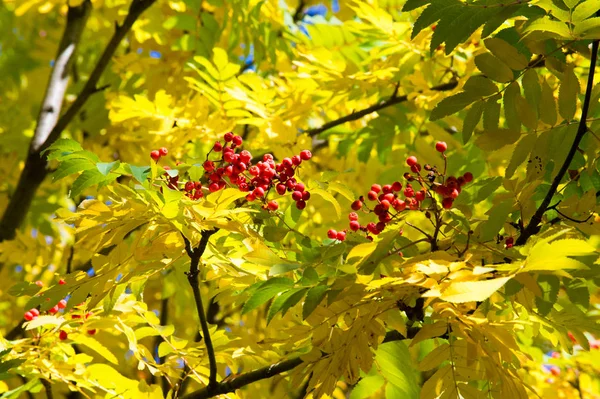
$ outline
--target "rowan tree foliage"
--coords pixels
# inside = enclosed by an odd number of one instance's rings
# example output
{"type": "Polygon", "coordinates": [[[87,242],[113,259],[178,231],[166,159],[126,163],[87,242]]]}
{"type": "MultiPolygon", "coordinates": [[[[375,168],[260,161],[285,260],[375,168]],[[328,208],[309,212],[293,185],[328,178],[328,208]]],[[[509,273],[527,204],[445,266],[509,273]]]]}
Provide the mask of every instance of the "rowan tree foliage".
{"type": "Polygon", "coordinates": [[[266,0],[6,0],[0,4],[0,337],[0,398],[424,398],[600,398],[599,316],[600,184],[600,84],[596,76],[600,22],[600,0],[334,0],[330,2],[266,0]]]}

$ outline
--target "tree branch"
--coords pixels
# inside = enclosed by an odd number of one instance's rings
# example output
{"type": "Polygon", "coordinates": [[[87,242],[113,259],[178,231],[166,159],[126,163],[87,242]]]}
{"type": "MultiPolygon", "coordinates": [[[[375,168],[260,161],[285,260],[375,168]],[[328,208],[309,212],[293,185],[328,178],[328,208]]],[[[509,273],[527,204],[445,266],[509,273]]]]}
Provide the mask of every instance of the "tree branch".
{"type": "MultiPolygon", "coordinates": [[[[165,326],[168,322],[168,312],[169,298],[161,298],[160,321],[160,325],[165,326]]],[[[153,345],[153,355],[158,357],[158,350],[160,345],[164,340],[162,335],[156,335],[153,345]]],[[[165,377],[161,378],[161,382],[163,393],[166,396],[170,388],[169,383],[165,377]]],[[[153,374],[151,374],[150,383],[153,384],[157,382],[157,377],[153,374]]],[[[163,364],[166,357],[160,357],[156,360],[158,364],[163,364]]]]}
{"type": "MultiPolygon", "coordinates": [[[[222,381],[212,388],[206,387],[183,397],[183,399],[205,399],[220,395],[229,393],[255,382],[272,377],[279,374],[289,371],[297,367],[303,363],[299,356],[291,359],[285,360],[232,378],[227,381],[222,381]]],[[[409,327],[406,336],[397,331],[391,331],[387,332],[382,343],[409,339],[413,338],[420,329],[420,327],[409,327]]]]}
{"type": "Polygon", "coordinates": [[[199,287],[199,262],[207,247],[210,237],[219,230],[208,230],[203,232],[198,247],[192,248],[191,244],[188,239],[184,236],[185,248],[190,260],[190,268],[187,274],[188,280],[192,288],[197,310],[199,317],[204,341],[209,359],[209,382],[208,387],[211,388],[217,386],[217,367],[215,354],[209,330],[205,312],[199,287]]]}
{"type": "Polygon", "coordinates": [[[544,214],[547,210],[553,197],[556,193],[559,185],[566,173],[572,161],[580,143],[587,130],[587,125],[586,121],[591,99],[595,71],[599,45],[599,41],[595,40],[592,45],[590,66],[584,102],[582,108],[582,112],[581,117],[576,135],[572,145],[558,173],[555,177],[544,199],[529,222],[516,241],[514,245],[523,245],[533,235],[538,233],[540,229],[540,225],[544,214]]]}
{"type": "Polygon", "coordinates": [[[97,86],[99,80],[122,40],[142,13],[157,0],[133,0],[126,17],[122,25],[117,25],[114,33],[82,90],[67,111],[57,121],[68,79],[68,68],[87,18],[87,10],[91,8],[91,2],[87,0],[79,6],[69,8],[65,30],[43,104],[34,137],[31,142],[24,168],[21,174],[15,191],[0,221],[0,241],[14,238],[16,230],[22,223],[29,209],[35,193],[48,173],[46,160],[41,156],[42,152],[58,139],[63,131],[79,112],[91,95],[98,91],[97,86]]]}
{"type": "Polygon", "coordinates": [[[40,380],[45,389],[47,399],[53,399],[54,397],[51,385],[51,383],[47,380],[43,378],[40,380]]]}
{"type": "MultiPolygon", "coordinates": [[[[408,97],[407,95],[397,96],[397,89],[389,99],[380,102],[362,110],[356,111],[343,117],[337,119],[326,123],[320,127],[304,131],[310,136],[314,136],[339,125],[352,121],[360,119],[365,116],[372,113],[388,107],[394,105],[407,101],[408,97]]],[[[432,91],[448,91],[457,87],[458,82],[454,80],[431,88],[432,91]]]]}

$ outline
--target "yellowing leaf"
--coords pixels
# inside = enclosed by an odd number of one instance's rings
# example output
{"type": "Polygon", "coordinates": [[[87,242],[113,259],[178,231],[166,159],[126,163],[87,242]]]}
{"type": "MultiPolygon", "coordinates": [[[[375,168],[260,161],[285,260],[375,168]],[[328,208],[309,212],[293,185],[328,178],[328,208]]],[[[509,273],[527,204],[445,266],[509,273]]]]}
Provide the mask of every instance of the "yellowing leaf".
{"type": "Polygon", "coordinates": [[[75,342],[82,345],[86,346],[94,351],[103,357],[110,362],[114,364],[118,364],[118,360],[112,352],[98,341],[95,339],[83,334],[80,334],[75,337],[75,342]]]}
{"type": "Polygon", "coordinates": [[[411,347],[424,340],[432,338],[438,337],[446,333],[448,329],[448,322],[440,320],[432,324],[425,324],[418,332],[414,337],[410,345],[411,347]]]}
{"type": "Polygon", "coordinates": [[[475,57],[475,63],[478,69],[488,77],[493,80],[502,83],[506,83],[514,79],[513,71],[503,62],[499,59],[493,55],[489,53],[483,53],[475,57]]]}
{"type": "Polygon", "coordinates": [[[528,64],[528,59],[514,47],[504,40],[497,38],[489,38],[484,41],[485,46],[490,50],[492,54],[505,63],[509,67],[514,70],[521,70],[526,68],[528,64]]]}
{"type": "Polygon", "coordinates": [[[449,285],[442,293],[440,298],[448,302],[457,303],[472,302],[476,301],[480,302],[485,300],[504,286],[504,284],[512,277],[505,277],[489,280],[456,282],[449,285]]]}
{"type": "Polygon", "coordinates": [[[567,121],[571,121],[574,117],[577,107],[577,97],[580,91],[579,80],[575,74],[572,66],[565,68],[565,69],[559,90],[558,100],[559,114],[567,121]]]}
{"type": "Polygon", "coordinates": [[[332,204],[336,212],[338,218],[342,217],[341,216],[341,209],[340,205],[333,195],[328,192],[320,188],[310,189],[312,195],[317,195],[321,197],[332,204]]]}

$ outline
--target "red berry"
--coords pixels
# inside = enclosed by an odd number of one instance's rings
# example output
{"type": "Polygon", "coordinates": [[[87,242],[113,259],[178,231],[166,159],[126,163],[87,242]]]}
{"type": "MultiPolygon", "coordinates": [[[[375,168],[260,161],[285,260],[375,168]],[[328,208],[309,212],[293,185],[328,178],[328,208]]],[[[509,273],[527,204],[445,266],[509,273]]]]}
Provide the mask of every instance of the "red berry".
{"type": "Polygon", "coordinates": [[[253,190],[254,197],[263,197],[265,193],[264,189],[262,187],[258,187],[253,190]]]}
{"type": "Polygon", "coordinates": [[[377,193],[374,191],[369,191],[368,195],[367,193],[367,198],[372,201],[378,200],[377,199],[377,193]]]}
{"type": "Polygon", "coordinates": [[[37,308],[33,308],[28,312],[32,314],[34,318],[40,315],[40,313],[38,309],[37,308]]]}
{"type": "Polygon", "coordinates": [[[412,165],[411,167],[411,171],[415,173],[419,173],[421,169],[421,165],[417,163],[417,164],[412,165]]]}
{"type": "Polygon", "coordinates": [[[25,312],[23,317],[26,321],[30,321],[33,320],[34,316],[28,311],[29,312],[25,312]]]}
{"type": "Polygon", "coordinates": [[[55,305],[55,306],[49,309],[48,312],[52,314],[58,313],[59,309],[58,305],[55,305]]]}
{"type": "Polygon", "coordinates": [[[402,200],[398,199],[397,199],[392,202],[392,204],[393,208],[397,211],[403,211],[406,207],[406,202],[402,200]]]}
{"type": "Polygon", "coordinates": [[[455,199],[459,196],[459,191],[457,189],[453,189],[450,193],[450,198],[455,199]]]}
{"type": "Polygon", "coordinates": [[[268,202],[267,206],[269,210],[273,211],[277,210],[279,206],[277,202],[278,201],[273,200],[269,202],[268,202]]]}
{"type": "Polygon", "coordinates": [[[351,205],[351,209],[357,211],[361,209],[363,205],[361,201],[359,200],[355,200],[351,205]]]}
{"type": "Polygon", "coordinates": [[[217,152],[221,152],[223,148],[222,144],[218,141],[213,145],[213,151],[217,152]]]}
{"type": "Polygon", "coordinates": [[[470,183],[473,179],[473,174],[470,172],[466,172],[463,176],[465,181],[468,183],[470,183]]]}
{"type": "Polygon", "coordinates": [[[415,193],[415,199],[418,201],[423,201],[425,198],[425,192],[422,190],[421,190],[415,193]]]}
{"type": "Polygon", "coordinates": [[[404,195],[409,198],[415,197],[414,196],[415,194],[413,188],[409,186],[407,186],[404,190],[404,195]]]}
{"type": "Polygon", "coordinates": [[[381,213],[384,213],[389,209],[391,204],[390,203],[389,201],[384,199],[384,200],[381,201],[379,205],[385,211],[381,213]]]}
{"type": "Polygon", "coordinates": [[[360,223],[356,220],[352,220],[350,223],[350,229],[353,231],[358,231],[360,228],[360,223]]]}
{"type": "Polygon", "coordinates": [[[394,192],[398,192],[402,190],[402,185],[401,183],[396,181],[391,185],[392,189],[394,192]]]}
{"type": "Polygon", "coordinates": [[[555,359],[557,359],[561,357],[560,353],[555,351],[551,353],[551,357],[555,359]]]}
{"type": "Polygon", "coordinates": [[[560,373],[561,372],[559,367],[553,365],[550,369],[550,373],[555,376],[558,376],[560,373]]]}
{"type": "Polygon", "coordinates": [[[297,166],[301,164],[302,160],[302,159],[299,155],[295,155],[292,157],[292,161],[293,165],[297,166]]]}
{"type": "Polygon", "coordinates": [[[308,160],[312,157],[312,153],[308,150],[303,150],[300,152],[300,156],[302,160],[308,160]]]}
{"type": "Polygon", "coordinates": [[[186,182],[185,185],[184,189],[188,192],[193,190],[195,186],[194,182],[190,181],[186,182]]]}
{"type": "Polygon", "coordinates": [[[160,157],[161,156],[166,156],[168,153],[168,149],[165,147],[161,147],[159,150],[160,157]]]}
{"type": "Polygon", "coordinates": [[[377,193],[380,193],[382,189],[380,185],[378,184],[373,184],[371,187],[371,191],[373,191],[377,193]]]}
{"type": "Polygon", "coordinates": [[[304,184],[300,183],[297,183],[294,188],[297,191],[303,192],[305,189],[305,188],[304,184]]]}
{"type": "Polygon", "coordinates": [[[453,199],[451,198],[444,198],[442,202],[442,204],[443,208],[448,209],[450,209],[452,207],[453,203],[453,199]]]}
{"type": "Polygon", "coordinates": [[[302,192],[302,199],[305,201],[309,200],[311,195],[310,192],[306,191],[302,192]]]}
{"type": "Polygon", "coordinates": [[[237,146],[241,146],[243,142],[243,140],[241,136],[237,136],[237,135],[232,138],[233,145],[234,143],[237,146]]]}
{"type": "Polygon", "coordinates": [[[245,198],[246,198],[247,201],[251,202],[255,200],[257,198],[253,195],[255,194],[249,193],[251,194],[247,194],[245,198]]]}
{"type": "Polygon", "coordinates": [[[296,205],[297,209],[302,210],[306,207],[306,202],[302,200],[298,201],[297,200],[296,205]]]}
{"type": "Polygon", "coordinates": [[[346,232],[342,231],[338,232],[337,233],[337,240],[342,241],[344,241],[346,237],[346,232]]]}
{"type": "Polygon", "coordinates": [[[336,230],[332,229],[331,229],[327,231],[327,234],[328,238],[332,239],[336,239],[337,237],[338,232],[336,230]]]}
{"type": "Polygon", "coordinates": [[[35,281],[35,284],[40,287],[43,287],[44,283],[42,281],[38,280],[39,281],[35,281]]]}
{"type": "Polygon", "coordinates": [[[61,309],[65,309],[67,305],[67,301],[64,299],[63,299],[56,305],[61,309]]]}
{"type": "Polygon", "coordinates": [[[513,245],[511,244],[514,244],[514,238],[512,237],[507,237],[505,241],[505,242],[507,245],[509,244],[513,245]]]}
{"type": "Polygon", "coordinates": [[[292,194],[292,199],[296,201],[302,200],[302,192],[300,191],[294,191],[292,194]]]}
{"type": "Polygon", "coordinates": [[[67,282],[63,279],[60,279],[58,283],[60,284],[58,285],[65,285],[66,283],[67,282]]]}
{"type": "Polygon", "coordinates": [[[209,160],[208,160],[203,163],[203,168],[207,171],[213,171],[215,167],[213,162],[209,160]]]}
{"type": "Polygon", "coordinates": [[[411,167],[414,165],[416,165],[418,161],[416,157],[415,156],[411,156],[406,159],[406,161],[407,165],[411,167]]]}
{"type": "Polygon", "coordinates": [[[216,182],[214,182],[210,184],[208,188],[211,193],[215,192],[219,190],[219,184],[216,182]]]}
{"type": "Polygon", "coordinates": [[[160,158],[160,152],[157,150],[152,150],[150,154],[151,158],[155,161],[158,161],[160,158]]]}
{"type": "Polygon", "coordinates": [[[353,212],[350,212],[348,216],[350,221],[354,221],[358,220],[359,217],[357,213],[353,212]]]}
{"type": "Polygon", "coordinates": [[[573,343],[577,343],[577,339],[575,337],[572,332],[569,331],[568,334],[568,336],[573,343]]]}
{"type": "Polygon", "coordinates": [[[230,142],[232,141],[234,136],[232,132],[229,132],[224,135],[224,139],[226,142],[230,142]]]}
{"type": "Polygon", "coordinates": [[[87,332],[89,335],[93,335],[96,334],[97,330],[95,329],[90,329],[92,330],[88,330],[87,332]]]}
{"type": "Polygon", "coordinates": [[[59,339],[62,341],[66,340],[68,337],[68,335],[66,331],[62,330],[59,333],[59,339]]]}
{"type": "Polygon", "coordinates": [[[282,161],[282,165],[286,168],[290,168],[293,164],[292,159],[285,157],[282,161]]]}
{"type": "Polygon", "coordinates": [[[441,153],[445,152],[447,149],[447,144],[445,143],[446,142],[440,141],[435,144],[435,146],[436,150],[441,153]]]}

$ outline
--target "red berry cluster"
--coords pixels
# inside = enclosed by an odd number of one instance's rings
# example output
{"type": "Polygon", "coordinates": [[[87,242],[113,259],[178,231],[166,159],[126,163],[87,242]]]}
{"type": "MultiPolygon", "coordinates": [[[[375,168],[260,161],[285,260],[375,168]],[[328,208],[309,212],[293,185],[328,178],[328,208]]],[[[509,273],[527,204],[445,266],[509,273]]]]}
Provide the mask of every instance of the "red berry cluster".
{"type": "Polygon", "coordinates": [[[160,149],[151,151],[150,155],[153,160],[157,162],[159,161],[161,157],[166,156],[168,153],[168,149],[165,147],[161,147],[160,149]]]}
{"type": "MultiPolygon", "coordinates": [[[[438,212],[437,203],[433,194],[435,193],[441,196],[441,203],[444,210],[452,207],[453,202],[461,192],[461,187],[473,180],[473,175],[469,172],[458,178],[452,176],[446,177],[446,170],[440,173],[435,166],[427,165],[421,166],[415,156],[410,156],[405,160],[412,173],[405,173],[404,177],[407,181],[405,187],[398,181],[385,185],[373,184],[366,197],[368,201],[377,202],[372,209],[366,204],[364,195],[350,205],[353,211],[349,215],[349,229],[354,232],[359,231],[365,232],[369,241],[374,239],[368,234],[379,235],[388,225],[398,221],[401,212],[408,210],[426,211],[429,216],[429,211],[438,212]],[[378,222],[372,222],[362,225],[359,221],[358,211],[376,214],[378,222]],[[413,182],[417,182],[421,188],[413,188],[413,182]],[[422,168],[427,173],[421,174],[422,168]],[[425,203],[426,199],[432,200],[425,203]],[[436,181],[441,179],[441,183],[436,181]]],[[[327,232],[327,237],[340,241],[345,241],[347,230],[338,231],[331,229],[327,232]]],[[[445,163],[447,146],[446,142],[436,142],[435,149],[443,155],[445,163]]]]}
{"type": "MultiPolygon", "coordinates": [[[[203,165],[205,172],[204,176],[198,181],[189,181],[184,183],[183,189],[188,197],[196,200],[202,198],[204,191],[216,192],[227,187],[236,187],[243,192],[248,192],[245,199],[250,202],[257,200],[263,201],[263,208],[272,211],[278,210],[279,206],[276,200],[267,200],[269,192],[273,187],[280,196],[291,191],[291,197],[296,203],[296,207],[301,210],[306,207],[306,202],[310,197],[310,192],[306,191],[304,184],[298,182],[294,176],[298,167],[302,162],[310,159],[312,155],[309,150],[304,150],[290,158],[284,158],[280,163],[276,163],[272,154],[265,154],[262,159],[254,164],[252,155],[248,150],[239,150],[243,143],[242,137],[229,132],[224,135],[224,145],[219,141],[215,142],[209,153],[221,153],[220,159],[212,160],[207,158],[203,165]]],[[[170,177],[167,173],[168,187],[172,189],[178,189],[178,176],[170,177]]],[[[168,166],[163,168],[168,171],[168,166]]],[[[152,152],[150,156],[154,159],[152,152]]]]}

